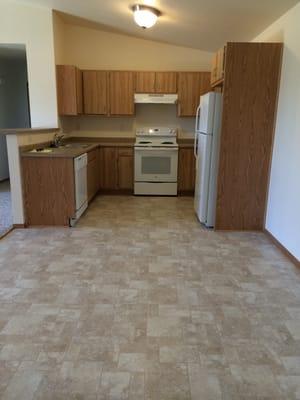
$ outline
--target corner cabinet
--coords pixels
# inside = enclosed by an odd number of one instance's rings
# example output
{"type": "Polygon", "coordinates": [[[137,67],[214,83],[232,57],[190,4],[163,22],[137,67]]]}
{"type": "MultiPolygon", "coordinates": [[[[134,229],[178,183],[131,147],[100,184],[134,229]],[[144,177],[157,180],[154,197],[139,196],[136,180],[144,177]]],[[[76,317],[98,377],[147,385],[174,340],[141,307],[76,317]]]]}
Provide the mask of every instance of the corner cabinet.
{"type": "Polygon", "coordinates": [[[57,94],[58,114],[62,116],[75,116],[83,112],[83,105],[82,82],[82,73],[77,67],[68,65],[57,65],[56,68],[57,90],[57,94]]]}
{"type": "Polygon", "coordinates": [[[210,79],[210,72],[178,72],[178,108],[177,113],[179,117],[191,117],[196,115],[196,111],[200,100],[200,96],[210,91],[211,90],[210,79]]]}
{"type": "Polygon", "coordinates": [[[135,111],[134,102],[134,72],[128,71],[110,71],[109,74],[109,87],[110,109],[109,114],[113,116],[126,115],[134,115],[135,111]]]}

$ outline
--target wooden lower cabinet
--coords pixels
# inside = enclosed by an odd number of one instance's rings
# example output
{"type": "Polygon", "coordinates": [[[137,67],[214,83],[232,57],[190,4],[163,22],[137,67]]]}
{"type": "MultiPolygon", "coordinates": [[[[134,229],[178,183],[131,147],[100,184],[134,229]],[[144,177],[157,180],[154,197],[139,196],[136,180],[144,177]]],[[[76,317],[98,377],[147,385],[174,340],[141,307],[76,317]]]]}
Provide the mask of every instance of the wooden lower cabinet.
{"type": "Polygon", "coordinates": [[[118,172],[118,188],[122,190],[133,190],[133,185],[134,166],[133,149],[131,148],[119,148],[118,151],[118,164],[117,168],[118,172]]]}
{"type": "Polygon", "coordinates": [[[88,153],[87,175],[88,202],[89,201],[91,201],[98,191],[100,186],[99,171],[99,150],[98,148],[93,150],[88,153]]]}
{"type": "Polygon", "coordinates": [[[103,191],[122,191],[120,190],[133,191],[133,167],[134,163],[133,156],[133,147],[112,147],[100,147],[99,153],[100,155],[99,165],[100,171],[100,189],[103,191]]]}
{"type": "Polygon", "coordinates": [[[25,219],[26,225],[60,225],[69,226],[69,219],[75,215],[75,196],[74,173],[74,162],[73,158],[35,157],[22,157],[23,188],[25,215],[25,219]]]}
{"type": "Polygon", "coordinates": [[[193,194],[195,187],[195,164],[194,149],[191,147],[185,147],[187,148],[181,147],[183,148],[179,148],[178,169],[178,194],[193,194]]]}

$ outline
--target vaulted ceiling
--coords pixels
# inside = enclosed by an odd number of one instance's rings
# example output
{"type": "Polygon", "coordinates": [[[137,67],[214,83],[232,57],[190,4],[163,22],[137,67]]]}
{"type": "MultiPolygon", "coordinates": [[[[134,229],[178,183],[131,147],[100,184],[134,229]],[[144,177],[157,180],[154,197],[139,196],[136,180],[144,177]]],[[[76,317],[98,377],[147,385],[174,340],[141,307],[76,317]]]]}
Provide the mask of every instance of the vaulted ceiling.
{"type": "Polygon", "coordinates": [[[249,41],[262,31],[275,20],[298,2],[298,0],[142,0],[138,1],[122,0],[16,0],[20,2],[40,5],[95,22],[106,29],[114,29],[120,32],[138,37],[165,42],[177,45],[191,47],[209,51],[214,51],[226,41],[249,41]],[[157,7],[162,13],[157,24],[149,30],[143,30],[134,24],[130,8],[134,3],[146,4],[157,7]]]}

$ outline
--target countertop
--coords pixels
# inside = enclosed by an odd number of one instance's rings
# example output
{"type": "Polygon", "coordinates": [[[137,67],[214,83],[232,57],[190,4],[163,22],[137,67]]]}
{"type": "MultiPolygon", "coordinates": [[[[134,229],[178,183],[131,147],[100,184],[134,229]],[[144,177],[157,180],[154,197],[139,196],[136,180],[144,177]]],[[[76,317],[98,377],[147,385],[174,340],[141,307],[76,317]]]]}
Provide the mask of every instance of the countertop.
{"type": "MultiPolygon", "coordinates": [[[[31,152],[32,149],[37,148],[49,147],[49,142],[27,146],[21,147],[20,152],[22,157],[27,157],[58,158],[56,157],[65,158],[74,158],[79,156],[82,154],[89,152],[98,147],[104,146],[133,147],[135,139],[133,138],[100,138],[74,137],[69,139],[65,142],[65,146],[57,148],[52,148],[52,151],[48,153],[38,152],[31,152]],[[72,144],[76,144],[76,147],[72,147],[72,144]]],[[[178,141],[179,147],[193,147],[193,139],[188,138],[184,139],[179,138],[178,141]]]]}
{"type": "Polygon", "coordinates": [[[37,144],[26,146],[20,148],[20,153],[22,157],[29,157],[52,158],[74,158],[91,151],[101,146],[114,146],[129,147],[133,146],[134,140],[127,140],[123,138],[115,138],[117,139],[105,138],[105,140],[98,138],[91,140],[88,138],[71,138],[66,141],[64,146],[57,148],[51,148],[52,151],[48,153],[40,152],[32,152],[31,149],[42,148],[49,148],[50,144],[49,142],[37,144]],[[76,145],[76,147],[72,147],[72,145],[76,145]]]}

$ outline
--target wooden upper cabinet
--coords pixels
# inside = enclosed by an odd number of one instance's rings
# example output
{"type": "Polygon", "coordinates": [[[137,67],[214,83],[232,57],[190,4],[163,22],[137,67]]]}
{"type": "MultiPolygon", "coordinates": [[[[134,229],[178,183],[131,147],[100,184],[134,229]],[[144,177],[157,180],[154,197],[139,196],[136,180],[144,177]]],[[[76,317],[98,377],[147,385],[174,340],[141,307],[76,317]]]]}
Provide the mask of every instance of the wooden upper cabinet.
{"type": "Polygon", "coordinates": [[[107,80],[107,71],[100,71],[84,70],[83,73],[83,91],[84,113],[87,114],[93,114],[106,115],[108,112],[108,104],[107,93],[108,89],[107,80]]]}
{"type": "Polygon", "coordinates": [[[178,72],[178,116],[195,116],[198,105],[200,100],[200,96],[210,91],[211,90],[210,79],[210,72],[178,72]]]}
{"type": "Polygon", "coordinates": [[[135,83],[135,92],[138,93],[154,93],[155,91],[155,72],[142,71],[140,72],[136,72],[135,83]]]}
{"type": "Polygon", "coordinates": [[[57,90],[58,115],[77,115],[82,113],[82,74],[80,70],[74,66],[68,65],[57,65],[56,68],[57,90]]]}
{"type": "Polygon", "coordinates": [[[226,46],[218,50],[218,51],[213,57],[212,61],[211,78],[211,85],[215,85],[215,86],[221,83],[224,77],[225,64],[226,54],[226,46]]]}
{"type": "Polygon", "coordinates": [[[155,77],[155,92],[158,93],[177,93],[177,76],[176,72],[156,72],[155,77]]]}
{"type": "Polygon", "coordinates": [[[177,93],[177,76],[176,72],[158,72],[142,71],[140,72],[136,72],[136,76],[135,93],[177,93]]]}
{"type": "Polygon", "coordinates": [[[134,109],[135,111],[134,102],[134,77],[135,73],[130,71],[110,71],[109,74],[109,82],[110,104],[110,115],[134,115],[134,109]]]}

